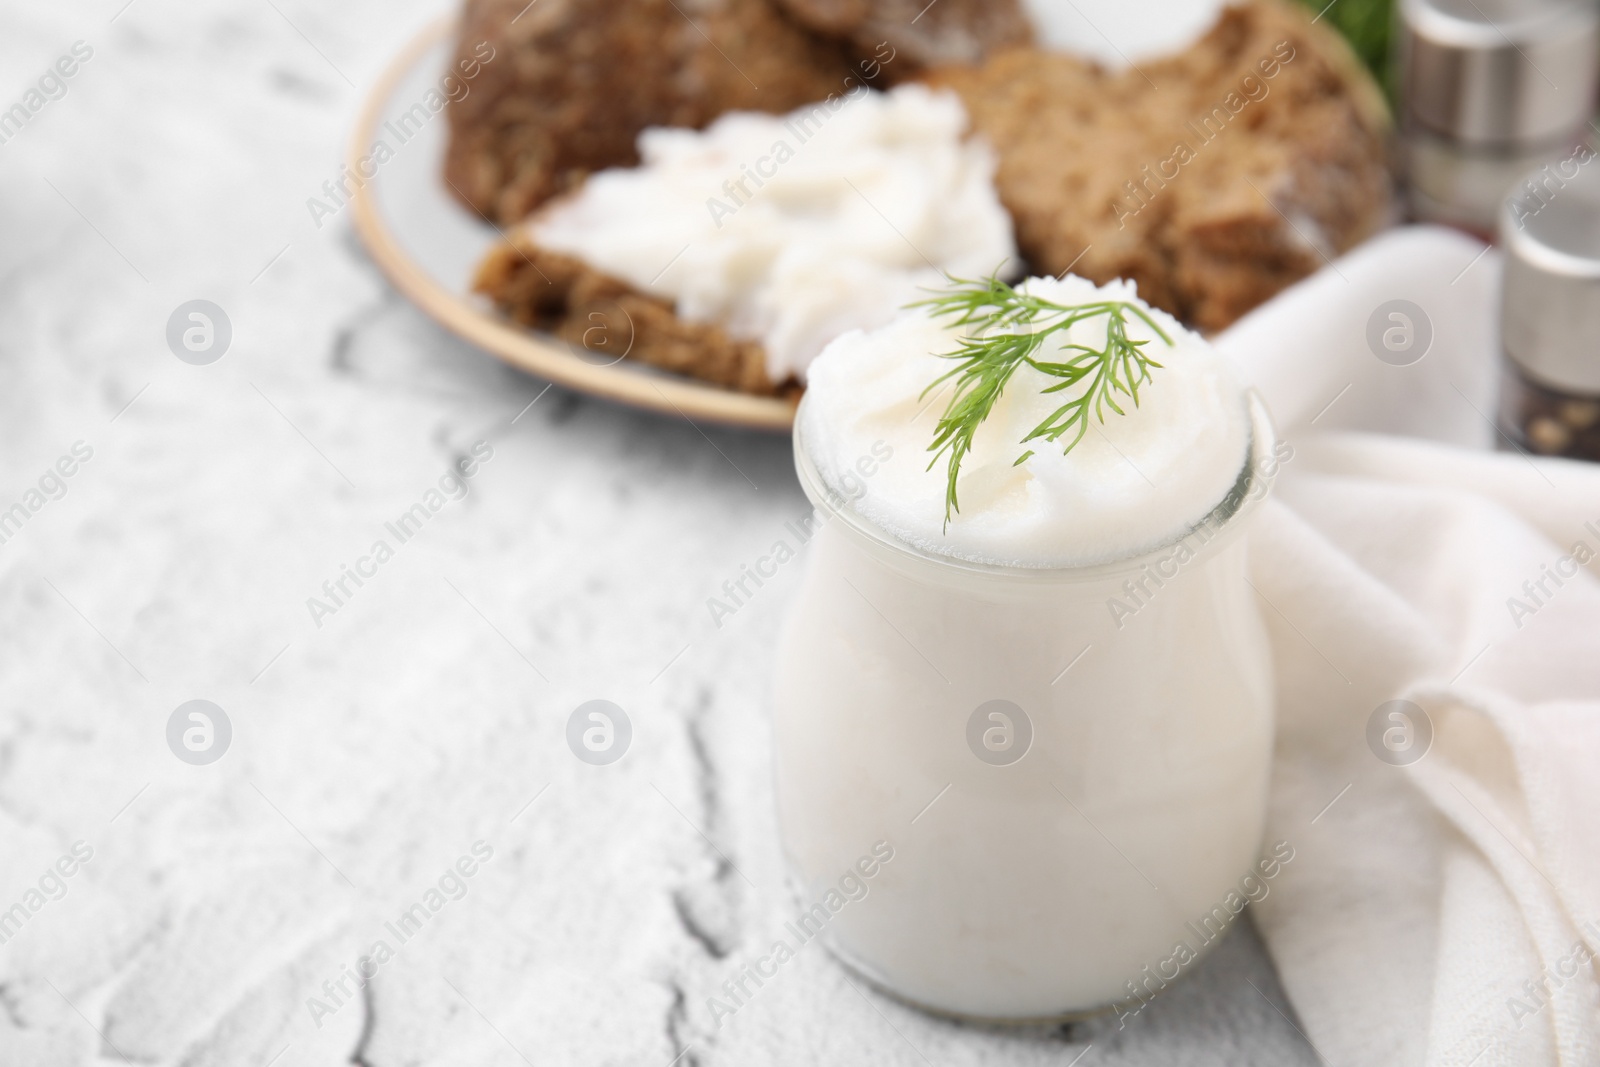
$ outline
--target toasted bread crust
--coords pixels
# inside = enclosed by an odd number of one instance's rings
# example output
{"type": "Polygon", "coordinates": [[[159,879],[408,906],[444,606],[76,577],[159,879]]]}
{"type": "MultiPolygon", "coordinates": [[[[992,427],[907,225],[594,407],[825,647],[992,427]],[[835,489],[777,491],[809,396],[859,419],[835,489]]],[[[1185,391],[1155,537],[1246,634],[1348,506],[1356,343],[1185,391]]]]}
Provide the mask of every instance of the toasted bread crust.
{"type": "Polygon", "coordinates": [[[941,0],[920,18],[917,0],[539,0],[465,0],[456,60],[480,70],[468,95],[450,105],[445,177],[457,198],[474,211],[509,227],[545,201],[574,188],[594,170],[638,164],[637,135],[648,126],[701,128],[729,110],[781,113],[864,84],[886,86],[911,77],[931,64],[975,61],[989,50],[1030,40],[1029,26],[1016,0],[941,0]]]}
{"type": "Polygon", "coordinates": [[[671,303],[641,292],[628,283],[594,269],[575,257],[542,248],[520,233],[494,248],[480,266],[473,287],[520,324],[556,334],[583,360],[601,365],[627,358],[753,395],[781,395],[797,390],[793,382],[773,383],[767,376],[764,348],[759,343],[735,339],[719,326],[681,320],[671,303]]]}
{"type": "Polygon", "coordinates": [[[1038,274],[1071,270],[1101,283],[1120,276],[1138,281],[1141,296],[1201,330],[1217,331],[1376,230],[1389,216],[1391,189],[1385,157],[1386,114],[1374,88],[1341,39],[1281,0],[1259,0],[1228,9],[1208,35],[1182,55],[1115,74],[1065,55],[1026,50],[1004,52],[979,68],[953,68],[932,73],[927,80],[961,93],[977,130],[995,145],[1000,161],[996,184],[1014,220],[1020,249],[1038,274]],[[1191,158],[1179,160],[1180,144],[1191,158]]]}
{"type": "Polygon", "coordinates": [[[809,34],[765,0],[545,0],[531,6],[524,0],[467,0],[459,35],[458,60],[469,62],[483,41],[494,49],[468,95],[449,107],[451,133],[444,173],[457,198],[480,214],[510,226],[547,199],[574,187],[596,169],[637,164],[636,135],[650,125],[700,128],[727,110],[759,110],[780,113],[844,90],[853,64],[841,42],[809,34]]]}

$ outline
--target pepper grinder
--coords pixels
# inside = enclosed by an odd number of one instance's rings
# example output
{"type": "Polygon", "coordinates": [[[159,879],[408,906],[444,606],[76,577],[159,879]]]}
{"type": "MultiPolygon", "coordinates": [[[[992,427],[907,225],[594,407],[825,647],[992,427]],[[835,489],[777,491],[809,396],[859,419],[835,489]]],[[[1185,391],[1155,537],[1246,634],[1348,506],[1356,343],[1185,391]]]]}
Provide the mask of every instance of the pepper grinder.
{"type": "Polygon", "coordinates": [[[1572,178],[1546,187],[1543,201],[1529,202],[1519,191],[1506,198],[1499,225],[1505,258],[1502,286],[1501,337],[1505,357],[1500,406],[1500,429],[1521,448],[1534,453],[1600,461],[1600,163],[1581,167],[1572,178]]]}
{"type": "Polygon", "coordinates": [[[1401,0],[1399,7],[1398,61],[1400,160],[1408,184],[1411,213],[1417,220],[1452,224],[1491,240],[1503,198],[1518,180],[1543,163],[1561,161],[1586,144],[1600,70],[1600,5],[1593,0],[1401,0]]]}

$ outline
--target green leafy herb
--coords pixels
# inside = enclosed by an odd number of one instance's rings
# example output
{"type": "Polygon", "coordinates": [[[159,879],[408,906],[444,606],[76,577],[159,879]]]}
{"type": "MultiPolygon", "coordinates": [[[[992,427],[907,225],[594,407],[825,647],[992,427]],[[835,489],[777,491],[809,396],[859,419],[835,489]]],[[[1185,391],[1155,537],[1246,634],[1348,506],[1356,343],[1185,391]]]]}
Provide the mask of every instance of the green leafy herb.
{"type": "MultiPolygon", "coordinates": [[[[1066,306],[1016,290],[995,276],[979,281],[950,278],[952,288],[911,306],[932,308],[930,314],[952,326],[974,328],[946,358],[958,361],[957,366],[931,383],[922,395],[955,378],[955,390],[936,426],[929,470],[945,456],[948,464],[945,526],[959,509],[957,486],[961,462],[971,448],[974,437],[1018,369],[1027,366],[1059,381],[1041,390],[1046,395],[1084,386],[1023,438],[1021,445],[1040,439],[1054,443],[1071,434],[1062,451],[1068,454],[1087,433],[1091,413],[1104,424],[1107,409],[1125,415],[1116,397],[1125,396],[1137,407],[1139,386],[1150,379],[1150,369],[1162,367],[1142,351],[1148,340],[1131,340],[1127,334],[1130,314],[1148,326],[1170,347],[1174,342],[1142,307],[1123,301],[1105,301],[1066,306]],[[1081,322],[1099,317],[1106,318],[1106,340],[1103,349],[1070,342],[1056,346],[1065,361],[1055,362],[1035,358],[1047,340],[1081,322]]],[[[1018,465],[1035,453],[1028,449],[1014,463],[1018,465]]]]}
{"type": "Polygon", "coordinates": [[[1394,0],[1338,0],[1332,4],[1327,0],[1298,0],[1302,6],[1317,13],[1317,18],[1326,20],[1346,38],[1358,56],[1392,97],[1394,88],[1390,60],[1394,0]]]}

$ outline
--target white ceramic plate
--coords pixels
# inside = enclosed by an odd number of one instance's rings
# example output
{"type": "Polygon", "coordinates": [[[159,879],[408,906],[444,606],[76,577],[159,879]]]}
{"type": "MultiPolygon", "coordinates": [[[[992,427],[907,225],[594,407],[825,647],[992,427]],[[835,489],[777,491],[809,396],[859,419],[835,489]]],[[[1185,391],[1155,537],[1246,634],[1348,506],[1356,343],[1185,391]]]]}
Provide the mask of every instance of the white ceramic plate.
{"type": "Polygon", "coordinates": [[[452,58],[454,19],[427,28],[395,58],[367,99],[352,139],[348,162],[353,173],[381,138],[394,153],[352,198],[355,229],[379,267],[405,296],[450,331],[521,370],[583,392],[639,407],[726,424],[786,432],[792,425],[794,406],[790,401],[741,394],[629,361],[601,364],[591,355],[583,359],[559,339],[525,329],[497,312],[469,287],[476,265],[500,236],[496,228],[461,206],[441,177],[449,120],[442,110],[400,139],[398,119],[437,85],[452,58]]]}

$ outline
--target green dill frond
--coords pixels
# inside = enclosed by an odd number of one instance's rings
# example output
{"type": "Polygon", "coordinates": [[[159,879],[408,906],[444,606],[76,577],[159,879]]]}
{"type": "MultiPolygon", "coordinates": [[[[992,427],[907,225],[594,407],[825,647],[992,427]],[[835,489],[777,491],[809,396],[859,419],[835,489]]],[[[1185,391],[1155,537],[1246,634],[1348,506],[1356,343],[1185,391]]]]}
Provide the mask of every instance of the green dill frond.
{"type": "MultiPolygon", "coordinates": [[[[957,488],[961,462],[970,451],[977,429],[989,415],[1016,371],[1025,365],[1059,381],[1041,390],[1045,394],[1076,392],[1022,439],[1023,446],[1039,439],[1055,444],[1065,439],[1063,454],[1069,453],[1087,433],[1091,416],[1103,424],[1108,411],[1125,415],[1120,398],[1137,407],[1140,388],[1161,365],[1143,351],[1148,342],[1127,337],[1130,315],[1143,322],[1170,347],[1174,342],[1144,309],[1126,301],[1102,301],[1079,305],[1063,305],[1018,291],[995,275],[981,281],[950,277],[951,288],[910,306],[931,308],[930,314],[955,327],[976,327],[946,356],[957,365],[930,384],[922,395],[954,378],[955,390],[935,428],[930,469],[944,457],[947,462],[945,526],[959,509],[957,488]],[[1099,349],[1075,343],[1058,346],[1062,361],[1036,359],[1048,338],[1098,316],[1106,319],[1106,345],[1099,349]]],[[[1018,465],[1035,453],[1029,449],[1016,459],[1018,465]]]]}

